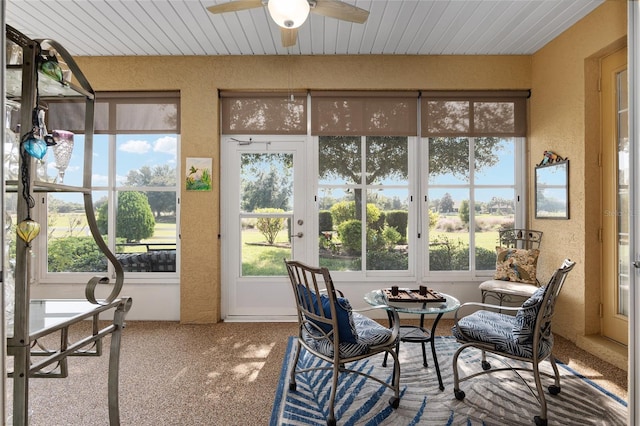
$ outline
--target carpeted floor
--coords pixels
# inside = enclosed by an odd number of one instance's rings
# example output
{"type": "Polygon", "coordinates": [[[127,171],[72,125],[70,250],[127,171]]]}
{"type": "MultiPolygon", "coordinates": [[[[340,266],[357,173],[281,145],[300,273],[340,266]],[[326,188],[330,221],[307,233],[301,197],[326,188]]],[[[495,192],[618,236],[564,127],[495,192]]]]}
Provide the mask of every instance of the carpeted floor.
{"type": "MultiPolygon", "coordinates": [[[[173,322],[129,321],[123,333],[120,375],[120,400],[121,424],[138,426],[153,425],[265,425],[269,422],[280,372],[289,336],[295,335],[297,325],[293,323],[222,323],[211,325],[183,325],[173,322]]],[[[107,376],[108,345],[104,356],[97,358],[73,358],[69,360],[70,374],[66,379],[31,379],[30,396],[30,425],[63,426],[108,425],[106,380],[107,376]]],[[[560,360],[623,399],[627,399],[626,373],[582,351],[563,338],[557,338],[555,352],[560,360]]],[[[437,334],[450,335],[451,321],[442,320],[437,334]]],[[[10,391],[12,383],[9,378],[7,385],[10,391]]],[[[89,324],[79,324],[87,330],[89,324]]]]}

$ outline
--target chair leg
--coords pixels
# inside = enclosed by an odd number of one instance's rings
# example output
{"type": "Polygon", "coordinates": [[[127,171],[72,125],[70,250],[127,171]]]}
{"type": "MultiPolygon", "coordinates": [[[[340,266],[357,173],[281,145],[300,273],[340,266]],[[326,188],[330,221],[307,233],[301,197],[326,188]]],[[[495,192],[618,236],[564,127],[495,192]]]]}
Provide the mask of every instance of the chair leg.
{"type": "Polygon", "coordinates": [[[459,383],[458,359],[460,354],[465,348],[464,344],[463,346],[459,347],[455,353],[453,357],[453,365],[454,387],[454,394],[457,400],[462,400],[465,398],[465,393],[459,389],[459,383]]]}
{"type": "Polygon", "coordinates": [[[555,381],[554,385],[550,385],[548,388],[550,394],[555,395],[559,394],[561,390],[560,379],[559,371],[558,370],[553,353],[552,352],[549,356],[549,361],[553,369],[554,373],[554,381],[555,381]]]}
{"type": "Polygon", "coordinates": [[[296,369],[298,362],[301,350],[301,346],[300,342],[296,338],[296,345],[292,368],[291,367],[290,380],[289,389],[293,391],[295,391],[297,386],[296,383],[296,369]]]}
{"type": "Polygon", "coordinates": [[[399,359],[396,353],[391,350],[385,352],[385,356],[390,352],[393,359],[393,366],[394,370],[393,373],[392,380],[394,395],[389,401],[389,403],[394,409],[398,408],[400,400],[400,366],[399,359]]]}
{"type": "Polygon", "coordinates": [[[535,416],[534,419],[536,426],[547,426],[547,409],[546,400],[542,386],[539,369],[538,363],[533,362],[533,371],[536,387],[538,393],[538,397],[540,404],[540,416],[535,416]]]}
{"type": "Polygon", "coordinates": [[[329,400],[329,413],[327,419],[327,426],[336,426],[335,409],[335,399],[337,391],[338,383],[338,379],[340,371],[340,364],[335,362],[333,364],[333,373],[332,382],[329,400]]]}

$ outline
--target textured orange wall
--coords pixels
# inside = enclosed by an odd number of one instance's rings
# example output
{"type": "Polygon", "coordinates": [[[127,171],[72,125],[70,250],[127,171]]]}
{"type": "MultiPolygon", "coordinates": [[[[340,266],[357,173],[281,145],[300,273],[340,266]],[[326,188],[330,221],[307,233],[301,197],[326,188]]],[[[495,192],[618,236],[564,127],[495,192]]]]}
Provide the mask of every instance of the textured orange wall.
{"type": "Polygon", "coordinates": [[[566,256],[578,262],[567,280],[557,308],[553,330],[575,342],[580,335],[599,333],[599,318],[601,257],[598,233],[602,217],[600,201],[600,171],[598,160],[600,148],[599,123],[598,60],[626,43],[626,1],[608,1],[539,51],[532,58],[532,95],[530,100],[529,175],[533,180],[535,164],[541,161],[544,150],[551,150],[570,160],[570,221],[536,220],[533,209],[534,191],[529,192],[531,227],[544,232],[540,262],[541,276],[547,279],[566,256]]]}
{"type": "Polygon", "coordinates": [[[214,191],[209,193],[182,191],[181,196],[181,323],[209,323],[220,321],[220,248],[217,236],[220,231],[219,165],[220,147],[217,89],[457,89],[530,89],[531,58],[527,56],[303,56],[280,57],[272,56],[230,57],[92,57],[78,58],[78,63],[96,91],[133,90],[179,90],[181,94],[181,144],[180,161],[184,168],[185,157],[212,157],[214,161],[214,191]]]}

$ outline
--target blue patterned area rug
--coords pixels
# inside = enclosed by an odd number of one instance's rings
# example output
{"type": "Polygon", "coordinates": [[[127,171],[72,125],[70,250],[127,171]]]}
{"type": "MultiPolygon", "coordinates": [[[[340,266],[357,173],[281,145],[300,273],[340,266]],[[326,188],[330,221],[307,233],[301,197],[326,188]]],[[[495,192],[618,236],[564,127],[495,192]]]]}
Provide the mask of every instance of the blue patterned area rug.
{"type": "MultiPolygon", "coordinates": [[[[340,381],[335,411],[338,425],[515,425],[534,425],[533,416],[539,414],[539,406],[536,399],[514,372],[500,372],[481,376],[462,383],[460,388],[467,394],[463,402],[455,399],[453,389],[452,357],[459,344],[451,337],[436,337],[436,347],[445,390],[440,392],[429,348],[427,352],[429,367],[423,367],[420,344],[402,343],[400,350],[401,376],[401,399],[399,408],[394,410],[387,403],[393,392],[371,380],[352,374],[343,376],[340,381]]],[[[626,425],[627,403],[563,364],[558,363],[561,376],[561,394],[553,396],[546,392],[549,425],[626,425]]],[[[325,425],[329,381],[332,373],[326,371],[297,375],[297,391],[289,391],[289,377],[293,355],[294,338],[290,337],[275,399],[270,426],[325,425]]],[[[459,358],[461,377],[480,368],[480,352],[473,349],[466,349],[459,358]]],[[[392,367],[382,367],[382,355],[359,361],[357,368],[373,371],[391,379],[392,367]]],[[[299,363],[308,365],[319,362],[303,350],[299,363]]],[[[504,366],[502,359],[488,355],[488,359],[496,369],[504,366]]],[[[535,389],[532,374],[521,371],[522,376],[535,389]]],[[[550,364],[545,360],[540,366],[542,371],[552,372],[550,364]]],[[[553,383],[552,379],[542,376],[544,388],[553,383]]],[[[514,360],[504,360],[514,365],[514,360]]]]}

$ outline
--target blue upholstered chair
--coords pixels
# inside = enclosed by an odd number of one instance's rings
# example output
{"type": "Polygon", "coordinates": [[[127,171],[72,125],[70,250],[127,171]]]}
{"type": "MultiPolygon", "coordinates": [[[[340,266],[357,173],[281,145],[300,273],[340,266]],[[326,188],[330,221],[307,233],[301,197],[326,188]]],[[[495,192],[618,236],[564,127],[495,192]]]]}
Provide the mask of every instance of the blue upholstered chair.
{"type": "Polygon", "coordinates": [[[399,380],[400,376],[400,368],[397,354],[395,350],[399,331],[399,320],[397,312],[392,311],[392,326],[388,328],[352,309],[348,301],[341,292],[335,290],[328,268],[312,267],[296,261],[285,261],[296,302],[299,326],[295,347],[294,363],[291,372],[289,389],[296,391],[296,375],[307,371],[320,369],[333,370],[327,420],[328,425],[336,425],[334,409],[339,373],[353,373],[372,379],[394,391],[394,395],[390,398],[389,403],[394,409],[399,406],[400,396],[399,380]],[[387,383],[386,378],[379,378],[368,374],[364,371],[356,371],[347,367],[348,363],[370,357],[383,352],[393,357],[393,374],[391,383],[387,383]],[[302,347],[311,354],[327,362],[328,364],[316,364],[314,368],[298,369],[298,361],[302,347]]]}
{"type": "Polygon", "coordinates": [[[459,400],[465,399],[465,394],[460,388],[460,383],[483,374],[507,370],[529,371],[533,373],[536,389],[536,393],[523,378],[523,381],[540,401],[540,415],[534,417],[535,425],[547,425],[547,408],[539,370],[539,363],[546,359],[550,362],[554,372],[554,384],[548,387],[549,393],[556,396],[560,391],[560,378],[553,354],[553,336],[551,328],[556,299],[568,274],[576,263],[566,259],[553,275],[547,285],[539,288],[518,308],[507,308],[502,306],[477,303],[465,303],[455,312],[455,323],[452,332],[461,345],[453,356],[454,390],[455,397],[459,400]],[[531,368],[516,368],[511,366],[492,369],[490,364],[483,358],[481,371],[459,379],[458,360],[460,353],[469,348],[474,348],[508,358],[531,363],[531,368]],[[470,307],[478,310],[465,316],[460,315],[470,307]],[[515,315],[506,314],[505,311],[516,311],[515,315]]]}

